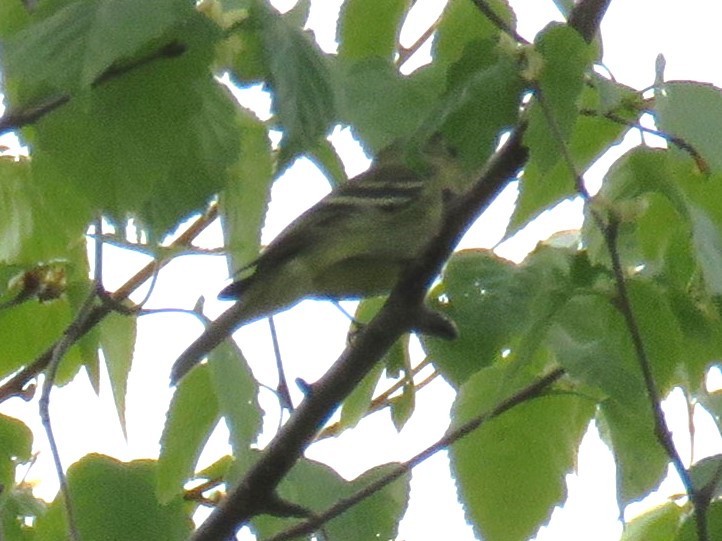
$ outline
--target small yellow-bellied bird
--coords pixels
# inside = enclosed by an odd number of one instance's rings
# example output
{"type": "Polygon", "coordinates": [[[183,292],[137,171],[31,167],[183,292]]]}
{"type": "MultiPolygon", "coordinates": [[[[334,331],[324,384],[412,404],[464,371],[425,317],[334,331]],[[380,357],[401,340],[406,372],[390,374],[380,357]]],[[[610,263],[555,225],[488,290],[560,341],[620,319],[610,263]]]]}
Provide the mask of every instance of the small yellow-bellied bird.
{"type": "Polygon", "coordinates": [[[424,146],[423,152],[394,145],[381,152],[372,168],[337,188],[292,222],[265,248],[256,260],[241,270],[252,274],[234,282],[220,292],[219,298],[238,301],[208,326],[176,361],[172,369],[171,380],[174,385],[238,327],[277,312],[307,298],[332,300],[366,297],[388,293],[394,286],[405,267],[416,258],[441,225],[445,195],[461,186],[461,173],[453,152],[437,136],[424,146]]]}

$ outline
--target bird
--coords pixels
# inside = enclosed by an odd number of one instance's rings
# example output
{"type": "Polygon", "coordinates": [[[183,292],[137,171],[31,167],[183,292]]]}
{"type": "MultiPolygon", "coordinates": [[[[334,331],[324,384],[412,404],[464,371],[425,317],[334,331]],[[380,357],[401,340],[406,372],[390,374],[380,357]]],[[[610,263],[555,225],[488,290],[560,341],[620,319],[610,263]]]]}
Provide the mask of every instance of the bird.
{"type": "Polygon", "coordinates": [[[430,239],[438,232],[442,224],[444,199],[460,186],[460,171],[454,150],[436,135],[421,147],[398,142],[381,151],[370,169],[337,187],[293,221],[263,249],[257,259],[240,269],[238,278],[220,292],[218,299],[236,301],[233,305],[208,325],[204,331],[176,360],[171,371],[171,384],[175,385],[210,352],[239,327],[291,307],[303,299],[342,300],[387,294],[395,285],[404,269],[417,258],[430,239]]]}

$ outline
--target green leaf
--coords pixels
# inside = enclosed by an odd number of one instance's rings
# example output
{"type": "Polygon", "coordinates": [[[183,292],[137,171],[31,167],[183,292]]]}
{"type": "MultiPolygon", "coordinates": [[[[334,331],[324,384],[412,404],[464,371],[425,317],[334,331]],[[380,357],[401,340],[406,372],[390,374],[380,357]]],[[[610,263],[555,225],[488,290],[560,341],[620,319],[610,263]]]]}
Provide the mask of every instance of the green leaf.
{"type": "MultiPolygon", "coordinates": [[[[562,503],[566,494],[564,476],[574,468],[578,446],[594,412],[594,402],[573,394],[549,394],[528,401],[487,422],[451,447],[450,452],[453,472],[467,517],[479,534],[487,541],[516,541],[528,538],[548,520],[554,507],[562,503]]],[[[459,425],[492,409],[500,399],[512,395],[530,380],[501,367],[491,367],[478,372],[462,386],[453,409],[454,426],[459,425]]]]}
{"type": "Polygon", "coordinates": [[[366,375],[343,402],[340,413],[339,425],[342,430],[356,426],[361,419],[365,416],[369,409],[373,395],[383,373],[383,364],[377,363],[366,375]]]}
{"type": "Polygon", "coordinates": [[[67,538],[67,528],[66,513],[64,503],[61,498],[56,498],[48,507],[47,512],[39,516],[35,524],[35,537],[32,541],[55,541],[67,538]]]}
{"type": "MultiPolygon", "coordinates": [[[[0,311],[0,344],[2,344],[2,355],[0,355],[0,374],[5,375],[13,371],[36,358],[60,337],[74,317],[67,299],[62,298],[44,303],[32,300],[17,306],[0,311]]],[[[77,348],[71,348],[61,364],[61,369],[65,364],[77,367],[81,361],[77,348]]]]}
{"type": "Polygon", "coordinates": [[[191,5],[178,0],[162,0],[154,2],[146,2],[142,0],[128,0],[121,2],[113,0],[82,0],[69,3],[48,17],[28,26],[12,38],[7,45],[6,61],[9,77],[22,80],[24,84],[38,87],[49,86],[55,90],[65,92],[91,86],[109,68],[118,62],[130,58],[151,43],[164,44],[161,39],[170,29],[194,15],[194,11],[191,5]]]}
{"type": "Polygon", "coordinates": [[[30,16],[27,10],[23,4],[22,0],[7,0],[0,3],[0,38],[7,38],[26,26],[30,21],[30,16]]]}
{"type": "Polygon", "coordinates": [[[483,165],[498,143],[501,132],[514,124],[518,118],[523,82],[520,76],[517,60],[511,56],[499,54],[496,44],[490,40],[469,43],[461,58],[449,67],[447,89],[439,107],[443,118],[441,129],[449,143],[458,150],[459,155],[469,169],[476,171],[483,165]]]}
{"type": "Polygon", "coordinates": [[[77,255],[78,250],[70,251],[71,246],[82,243],[91,214],[83,199],[74,200],[65,192],[57,186],[46,186],[31,167],[31,162],[27,160],[14,161],[0,158],[0,237],[4,240],[0,245],[0,261],[25,265],[31,265],[52,260],[69,260],[77,265],[83,260],[70,259],[70,255],[77,255]]]}
{"type": "Polygon", "coordinates": [[[160,501],[167,503],[180,494],[185,481],[192,475],[194,467],[206,442],[220,418],[219,406],[209,372],[209,366],[205,364],[196,368],[185,377],[177,388],[170,405],[161,440],[161,448],[158,462],[157,485],[156,490],[160,501]]]}
{"type": "Polygon", "coordinates": [[[15,469],[18,463],[27,462],[30,458],[33,438],[30,429],[21,421],[5,415],[0,415],[0,482],[5,489],[15,486],[15,469]]]}
{"type": "Polygon", "coordinates": [[[549,329],[549,345],[559,362],[572,377],[589,385],[601,389],[610,396],[624,403],[635,403],[639,398],[646,396],[639,366],[633,351],[628,331],[621,316],[611,305],[607,299],[601,296],[584,296],[572,298],[556,315],[549,329]]]}
{"type": "MultiPolygon", "coordinates": [[[[716,540],[716,536],[722,531],[722,501],[718,500],[711,503],[707,511],[707,530],[710,535],[710,541],[716,540]]],[[[698,541],[699,538],[697,534],[696,517],[695,513],[691,513],[686,516],[681,528],[673,539],[676,541],[698,541]]]]}
{"type": "Polygon", "coordinates": [[[96,89],[83,102],[73,101],[43,118],[37,123],[37,142],[34,149],[33,167],[42,189],[65,188],[64,200],[90,201],[91,208],[106,212],[117,222],[124,223],[128,214],[132,214],[155,236],[161,235],[191,213],[205,206],[210,198],[224,185],[230,166],[236,162],[240,148],[237,117],[229,96],[212,78],[208,70],[214,32],[203,16],[199,15],[183,30],[190,41],[186,53],[178,58],[161,60],[139,68],[96,89]]]}
{"type": "Polygon", "coordinates": [[[646,512],[627,523],[620,541],[646,541],[650,540],[659,541],[673,541],[677,532],[682,515],[682,509],[674,503],[667,503],[646,512]]]}
{"type": "Polygon", "coordinates": [[[687,379],[690,388],[700,388],[710,365],[713,361],[722,358],[722,327],[719,314],[714,307],[711,300],[686,289],[670,291],[669,301],[682,333],[682,341],[680,346],[684,354],[681,360],[683,364],[680,371],[687,379]]]}
{"type": "Polygon", "coordinates": [[[722,295],[722,229],[718,221],[704,209],[691,204],[689,208],[693,231],[693,239],[697,257],[700,264],[710,293],[714,295],[722,295]]]}
{"type": "MultiPolygon", "coordinates": [[[[411,476],[407,473],[399,476],[396,480],[329,523],[328,530],[330,538],[337,539],[365,541],[372,539],[395,539],[398,534],[398,526],[408,506],[411,476]]],[[[346,491],[349,496],[365,488],[380,477],[397,469],[400,465],[393,463],[372,468],[350,482],[346,491]]]]}
{"type": "Polygon", "coordinates": [[[68,468],[68,482],[73,501],[78,532],[84,541],[178,541],[185,540],[192,531],[192,524],[185,512],[185,503],[181,497],[170,499],[164,504],[156,500],[157,464],[149,460],[140,460],[124,463],[102,455],[90,454],[68,468]]]}
{"type": "Polygon", "coordinates": [[[339,56],[351,60],[357,60],[374,56],[392,61],[397,47],[398,36],[402,21],[402,17],[406,12],[410,4],[409,0],[349,0],[342,5],[338,26],[339,56]]]}
{"type": "MultiPolygon", "coordinates": [[[[715,127],[722,123],[722,90],[710,84],[695,82],[671,82],[665,84],[655,95],[655,116],[659,129],[666,133],[680,138],[695,149],[705,161],[707,166],[714,172],[722,172],[722,149],[715,127]]],[[[681,152],[675,148],[674,152],[681,152]]]]}
{"type": "Polygon", "coordinates": [[[528,291],[522,288],[517,278],[517,269],[513,263],[503,259],[486,250],[465,250],[454,255],[449,261],[444,272],[441,284],[430,293],[432,307],[442,312],[455,322],[459,331],[459,336],[456,340],[450,341],[427,336],[421,338],[428,353],[434,360],[435,367],[453,386],[460,386],[472,374],[496,361],[505,347],[509,347],[511,336],[523,327],[528,299],[528,291]]]}
{"type": "MultiPolygon", "coordinates": [[[[519,197],[506,233],[507,238],[522,228],[531,220],[557,202],[577,195],[576,188],[576,181],[567,163],[562,159],[545,171],[536,160],[531,159],[525,168],[519,184],[519,197]]],[[[602,117],[590,116],[579,116],[576,121],[566,144],[576,172],[582,175],[619,137],[626,128],[602,117]]]]}
{"type": "Polygon", "coordinates": [[[239,116],[240,132],[240,157],[229,173],[229,179],[220,196],[220,214],[224,236],[224,243],[229,259],[229,267],[231,274],[256,258],[258,254],[261,233],[273,179],[273,162],[270,143],[266,126],[249,112],[242,111],[239,116]]]}
{"type": "Polygon", "coordinates": [[[561,159],[561,147],[568,144],[578,117],[578,105],[583,87],[584,76],[593,61],[593,48],[585,42],[576,31],[566,25],[552,25],[538,36],[535,47],[544,60],[538,79],[540,96],[531,108],[528,128],[525,133],[524,139],[530,150],[530,164],[534,163],[542,175],[547,172],[561,159]]]}
{"type": "MultiPolygon", "coordinates": [[[[431,306],[450,317],[459,328],[459,337],[452,342],[426,336],[420,338],[428,354],[434,359],[434,365],[451,384],[458,387],[473,373],[501,359],[514,357],[523,363],[533,360],[542,343],[550,318],[573,293],[578,286],[586,287],[586,283],[576,284],[573,280],[573,267],[583,257],[573,251],[541,246],[520,265],[516,265],[484,250],[465,250],[457,253],[449,260],[439,285],[431,291],[429,296],[431,306]]],[[[580,270],[576,279],[583,281],[591,279],[580,270]]]]}
{"type": "Polygon", "coordinates": [[[136,317],[112,313],[102,321],[100,326],[101,346],[108,371],[116,409],[123,433],[127,437],[125,417],[125,402],[128,378],[130,372],[136,338],[137,322],[136,317]]]}
{"type": "Polygon", "coordinates": [[[438,70],[428,69],[419,70],[408,76],[402,76],[389,61],[374,57],[352,63],[338,62],[335,70],[338,92],[336,99],[340,120],[352,125],[360,137],[372,150],[377,151],[397,140],[406,137],[415,132],[436,104],[438,97],[443,90],[443,80],[438,70]]]}
{"type": "MultiPolygon", "coordinates": [[[[408,504],[410,475],[402,475],[397,480],[324,525],[324,530],[329,539],[342,539],[346,541],[367,541],[373,539],[396,539],[398,524],[408,504]]],[[[398,467],[398,464],[389,464],[373,468],[352,481],[346,481],[327,466],[303,458],[282,482],[279,488],[279,493],[285,500],[300,504],[316,512],[320,512],[337,502],[339,498],[347,497],[366,487],[375,480],[398,467]]],[[[253,519],[254,530],[262,538],[267,537],[289,526],[288,520],[264,516],[253,519]]]]}
{"type": "Polygon", "coordinates": [[[722,455],[718,454],[717,455],[706,457],[693,464],[689,469],[689,474],[696,491],[703,493],[710,499],[719,499],[722,495],[722,455]]]}
{"type": "Polygon", "coordinates": [[[654,424],[646,395],[640,395],[636,403],[622,402],[612,399],[604,401],[600,406],[602,425],[600,432],[614,452],[617,475],[617,500],[621,511],[628,504],[643,497],[657,487],[667,473],[669,459],[654,435],[654,424]]]}
{"type": "Polygon", "coordinates": [[[39,518],[46,513],[47,506],[44,502],[33,496],[32,491],[27,483],[16,487],[4,485],[3,493],[0,497],[0,527],[3,533],[3,541],[35,541],[37,530],[35,526],[39,518]],[[27,524],[33,524],[32,528],[27,524]]]}
{"type": "Polygon", "coordinates": [[[258,384],[240,349],[230,340],[226,340],[209,354],[209,364],[214,392],[218,402],[220,413],[224,418],[230,433],[229,437],[234,456],[238,462],[248,464],[242,459],[247,458],[248,450],[256,440],[262,428],[262,411],[258,402],[258,384]]]}
{"type": "Polygon", "coordinates": [[[299,154],[314,146],[318,140],[326,135],[330,128],[335,116],[334,96],[327,61],[317,46],[306,33],[288,23],[283,17],[259,0],[255,4],[262,26],[264,49],[271,80],[273,108],[283,129],[279,162],[284,166],[299,154]]]}
{"type": "MultiPolygon", "coordinates": [[[[447,4],[438,28],[433,47],[433,57],[444,64],[449,64],[458,60],[469,43],[499,36],[501,31],[489,18],[485,16],[471,0],[454,0],[447,4]]],[[[506,0],[493,0],[486,3],[510,28],[515,28],[516,22],[514,14],[506,0]]]]}
{"type": "Polygon", "coordinates": [[[401,394],[391,398],[390,403],[392,421],[397,431],[401,431],[414,412],[416,401],[416,390],[411,375],[408,375],[401,388],[401,394]]]}
{"type": "Polygon", "coordinates": [[[680,365],[688,352],[683,349],[683,337],[676,314],[672,310],[667,289],[645,279],[639,278],[627,280],[628,292],[632,309],[640,334],[643,338],[645,348],[657,387],[663,395],[667,394],[678,381],[675,378],[680,365]]]}

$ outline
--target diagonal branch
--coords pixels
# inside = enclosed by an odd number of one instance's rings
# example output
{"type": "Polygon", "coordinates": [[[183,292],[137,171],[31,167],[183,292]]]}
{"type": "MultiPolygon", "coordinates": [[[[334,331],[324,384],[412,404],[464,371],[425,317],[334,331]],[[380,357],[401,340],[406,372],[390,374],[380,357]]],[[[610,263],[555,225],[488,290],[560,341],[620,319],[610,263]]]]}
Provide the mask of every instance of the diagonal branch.
{"type": "MultiPolygon", "coordinates": [[[[522,124],[511,133],[508,141],[491,159],[481,177],[464,196],[451,202],[447,210],[442,231],[429,245],[423,257],[406,270],[381,311],[364,329],[323,377],[317,382],[286,424],[262,453],[259,459],[191,537],[191,541],[214,541],[231,538],[239,527],[256,515],[273,510],[276,487],[290,470],[336,408],[401,335],[414,327],[423,308],[424,293],[471,222],[494,198],[526,163],[528,153],[522,142],[526,126],[522,124]]],[[[577,29],[586,41],[591,41],[597,32],[598,24],[611,0],[581,0],[572,12],[570,19],[581,21],[577,29]],[[595,21],[597,25],[590,25],[587,21],[595,21]]]]}
{"type": "Polygon", "coordinates": [[[352,507],[364,499],[376,493],[438,452],[447,449],[456,442],[475,431],[479,427],[515,407],[543,395],[553,383],[560,379],[565,373],[564,369],[557,368],[498,403],[495,407],[488,411],[484,412],[455,429],[449,432],[433,444],[406,461],[396,466],[393,470],[349,497],[340,500],[330,508],[265,541],[285,541],[298,538],[302,535],[315,532],[323,525],[352,507]]]}
{"type": "MultiPolygon", "coordinates": [[[[128,298],[131,293],[156,274],[161,267],[167,264],[170,260],[165,259],[160,261],[152,261],[139,271],[122,286],[111,295],[110,302],[105,302],[93,308],[83,320],[74,334],[75,340],[81,338],[115,309],[118,303],[128,298]]],[[[52,345],[33,362],[16,373],[0,386],[0,403],[13,396],[26,396],[24,390],[30,381],[46,368],[52,359],[58,343],[52,345]]],[[[217,216],[217,207],[214,203],[207,211],[188,227],[189,228],[171,244],[170,248],[178,248],[187,247],[217,216]]]]}
{"type": "MultiPolygon", "coordinates": [[[[10,110],[0,118],[0,135],[36,122],[46,115],[71,101],[72,97],[69,93],[47,98],[44,102],[34,104],[15,110],[10,110]]],[[[95,88],[159,59],[173,58],[179,56],[185,52],[186,48],[183,44],[173,41],[161,47],[147,55],[124,65],[112,65],[94,80],[90,86],[95,88]]]]}
{"type": "Polygon", "coordinates": [[[505,145],[491,160],[478,183],[463,197],[451,203],[447,211],[444,229],[431,243],[422,257],[406,271],[381,311],[363,330],[330,369],[311,389],[309,394],[240,482],[218,506],[191,538],[195,541],[214,541],[231,537],[238,527],[253,517],[271,509],[275,500],[275,489],[299,458],[335,409],[402,334],[414,328],[423,309],[423,300],[427,288],[474,217],[494,199],[525,161],[527,153],[521,142],[524,129],[517,129],[511,136],[505,145]]]}

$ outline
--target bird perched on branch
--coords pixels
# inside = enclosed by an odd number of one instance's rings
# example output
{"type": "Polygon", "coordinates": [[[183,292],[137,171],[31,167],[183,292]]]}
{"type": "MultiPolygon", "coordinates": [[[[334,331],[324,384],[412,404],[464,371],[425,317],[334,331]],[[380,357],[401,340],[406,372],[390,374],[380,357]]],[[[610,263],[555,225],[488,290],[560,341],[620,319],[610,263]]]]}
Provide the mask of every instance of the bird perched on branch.
{"type": "Polygon", "coordinates": [[[219,298],[237,302],[210,324],[176,361],[172,369],[171,382],[176,383],[236,329],[241,326],[289,307],[306,298],[333,300],[367,297],[387,293],[392,289],[406,266],[417,258],[429,240],[435,236],[441,226],[445,195],[459,188],[461,175],[453,152],[436,135],[420,150],[395,144],[379,153],[377,161],[370,169],[338,187],[292,222],[263,250],[258,258],[239,272],[244,276],[220,291],[219,298]]]}

